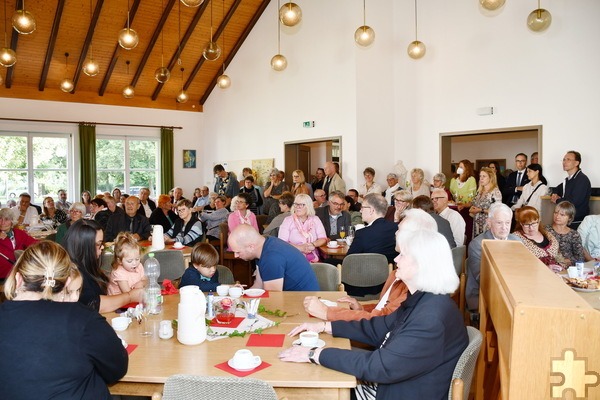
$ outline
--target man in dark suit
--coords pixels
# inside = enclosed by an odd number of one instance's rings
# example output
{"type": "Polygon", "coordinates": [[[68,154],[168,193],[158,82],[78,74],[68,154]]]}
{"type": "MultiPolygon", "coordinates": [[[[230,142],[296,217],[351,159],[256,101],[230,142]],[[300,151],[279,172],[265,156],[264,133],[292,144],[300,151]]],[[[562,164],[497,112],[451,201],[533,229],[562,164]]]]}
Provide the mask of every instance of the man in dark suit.
{"type": "Polygon", "coordinates": [[[156,209],[156,205],[154,201],[149,198],[150,193],[150,189],[146,187],[140,189],[139,194],[140,206],[137,213],[144,215],[149,219],[153,211],[156,209]]]}
{"type": "Polygon", "coordinates": [[[511,173],[506,180],[506,183],[502,194],[503,196],[503,202],[510,207],[516,203],[521,195],[524,187],[529,181],[526,173],[527,157],[524,153],[518,153],[515,158],[515,164],[516,170],[511,173]]]}
{"type": "Polygon", "coordinates": [[[130,232],[138,240],[147,240],[151,233],[151,227],[148,218],[137,213],[138,209],[140,206],[139,199],[135,196],[129,196],[125,202],[125,213],[115,213],[109,217],[107,224],[105,235],[105,241],[110,242],[114,241],[119,232],[130,232]]]}
{"type": "Polygon", "coordinates": [[[315,212],[321,221],[325,229],[326,234],[331,241],[340,238],[339,232],[343,228],[347,234],[351,225],[351,215],[346,211],[341,210],[344,206],[345,196],[341,191],[332,191],[329,195],[329,202],[328,206],[316,208],[315,212]]]}

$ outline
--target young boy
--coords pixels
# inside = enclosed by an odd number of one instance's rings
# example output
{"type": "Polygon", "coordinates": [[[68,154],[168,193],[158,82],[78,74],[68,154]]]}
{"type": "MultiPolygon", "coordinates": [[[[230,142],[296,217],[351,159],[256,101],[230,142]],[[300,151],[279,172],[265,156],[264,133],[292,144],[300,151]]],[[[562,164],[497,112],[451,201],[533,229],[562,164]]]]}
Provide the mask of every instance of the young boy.
{"type": "Polygon", "coordinates": [[[194,285],[199,286],[200,290],[204,292],[212,291],[216,293],[216,287],[220,285],[218,281],[218,273],[216,266],[219,260],[219,255],[215,248],[211,245],[205,242],[200,242],[193,247],[191,255],[191,264],[186,270],[183,275],[179,286],[180,288],[189,285],[194,285]]]}

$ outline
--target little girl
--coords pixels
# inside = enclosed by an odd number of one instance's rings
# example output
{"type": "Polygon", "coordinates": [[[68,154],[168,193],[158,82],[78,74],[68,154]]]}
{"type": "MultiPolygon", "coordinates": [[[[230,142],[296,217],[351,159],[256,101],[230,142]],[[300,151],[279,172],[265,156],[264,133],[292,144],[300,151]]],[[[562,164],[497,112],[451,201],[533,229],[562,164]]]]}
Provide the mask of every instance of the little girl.
{"type": "Polygon", "coordinates": [[[191,254],[191,261],[190,265],[183,274],[179,287],[191,285],[199,286],[202,292],[216,291],[216,287],[220,285],[218,278],[218,273],[216,266],[219,259],[219,254],[213,246],[205,242],[201,242],[194,245],[191,254]]]}
{"type": "Polygon", "coordinates": [[[131,233],[127,232],[121,232],[115,240],[114,255],[108,288],[108,295],[115,295],[128,292],[132,289],[142,288],[146,286],[148,280],[144,273],[144,269],[141,262],[140,247],[131,233]]]}

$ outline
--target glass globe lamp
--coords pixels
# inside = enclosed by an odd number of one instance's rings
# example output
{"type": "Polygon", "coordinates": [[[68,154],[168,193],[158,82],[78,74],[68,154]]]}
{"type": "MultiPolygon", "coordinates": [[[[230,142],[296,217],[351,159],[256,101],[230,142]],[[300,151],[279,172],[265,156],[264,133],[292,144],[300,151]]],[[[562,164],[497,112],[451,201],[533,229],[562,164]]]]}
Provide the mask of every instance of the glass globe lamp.
{"type": "Polygon", "coordinates": [[[480,3],[483,8],[492,11],[497,9],[501,7],[505,4],[505,0],[480,0],[480,3]]]}
{"type": "Polygon", "coordinates": [[[135,91],[133,86],[129,85],[125,87],[124,87],[122,91],[122,94],[124,98],[129,99],[134,97],[135,91]]]}
{"type": "Polygon", "coordinates": [[[544,9],[538,8],[530,13],[527,19],[527,25],[529,29],[535,32],[540,32],[545,30],[551,25],[552,19],[551,13],[544,9]]]}
{"type": "Polygon", "coordinates": [[[170,73],[169,69],[163,66],[161,66],[155,70],[155,79],[160,83],[166,83],[170,78],[171,73],[170,73]]]}
{"type": "Polygon", "coordinates": [[[124,28],[119,32],[118,41],[120,46],[126,50],[130,50],[135,48],[139,42],[139,37],[136,31],[130,28],[124,28]]]}
{"type": "Polygon", "coordinates": [[[203,4],[204,0],[181,0],[181,3],[188,7],[194,7],[192,8],[198,7],[203,4]]]}
{"type": "Polygon", "coordinates": [[[203,55],[206,60],[210,61],[214,61],[218,59],[220,57],[221,53],[221,49],[216,42],[212,41],[209,41],[206,45],[203,51],[203,55]]]}
{"type": "Polygon", "coordinates": [[[375,37],[375,33],[373,29],[369,26],[363,25],[356,30],[354,36],[355,42],[359,45],[365,47],[371,45],[374,41],[375,37]]]}
{"type": "Polygon", "coordinates": [[[282,71],[286,69],[287,65],[287,60],[284,55],[278,54],[271,59],[271,67],[276,71],[282,71]]]}
{"type": "Polygon", "coordinates": [[[408,47],[407,52],[410,57],[414,59],[419,59],[423,57],[425,55],[426,51],[426,47],[424,43],[420,41],[416,40],[412,42],[411,42],[408,47]]]}
{"type": "Polygon", "coordinates": [[[301,21],[302,15],[302,11],[300,7],[296,4],[292,2],[288,2],[283,5],[279,10],[279,18],[282,24],[291,27],[297,25],[301,21]]]}
{"type": "Polygon", "coordinates": [[[64,78],[60,83],[60,90],[66,93],[71,93],[74,88],[74,84],[72,80],[68,78],[64,78]]]}
{"type": "Polygon", "coordinates": [[[177,96],[176,101],[181,104],[182,104],[187,102],[189,98],[185,90],[182,89],[177,96]]]}
{"type": "Polygon", "coordinates": [[[11,49],[7,47],[3,47],[5,48],[0,49],[0,65],[7,68],[13,66],[17,61],[16,53],[11,49]]]}
{"type": "Polygon", "coordinates": [[[217,82],[218,87],[222,89],[226,89],[230,87],[231,83],[231,80],[229,76],[225,74],[223,74],[218,77],[217,82]]]}
{"type": "Polygon", "coordinates": [[[99,72],[99,66],[98,64],[95,60],[91,59],[84,65],[83,70],[83,72],[87,75],[91,77],[92,77],[96,76],[99,72]]]}
{"type": "Polygon", "coordinates": [[[12,23],[13,27],[17,32],[21,34],[26,35],[33,33],[36,29],[36,23],[35,19],[32,14],[28,11],[21,9],[15,11],[12,17],[12,23]]]}

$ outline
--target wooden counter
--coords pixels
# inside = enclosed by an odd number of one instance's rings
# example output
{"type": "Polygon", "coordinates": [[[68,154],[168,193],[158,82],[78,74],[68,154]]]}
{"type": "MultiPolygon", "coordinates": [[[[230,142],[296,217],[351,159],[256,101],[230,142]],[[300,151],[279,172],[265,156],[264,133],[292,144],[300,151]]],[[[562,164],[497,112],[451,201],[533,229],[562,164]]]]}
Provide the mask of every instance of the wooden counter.
{"type": "Polygon", "coordinates": [[[483,346],[478,359],[476,379],[476,399],[535,399],[568,398],[561,385],[561,372],[565,377],[567,386],[575,391],[577,398],[600,398],[600,342],[597,337],[600,330],[600,312],[596,310],[581,296],[566,285],[560,277],[552,272],[528,251],[521,243],[509,241],[487,241],[483,242],[481,271],[480,318],[480,328],[484,336],[483,346]]]}

